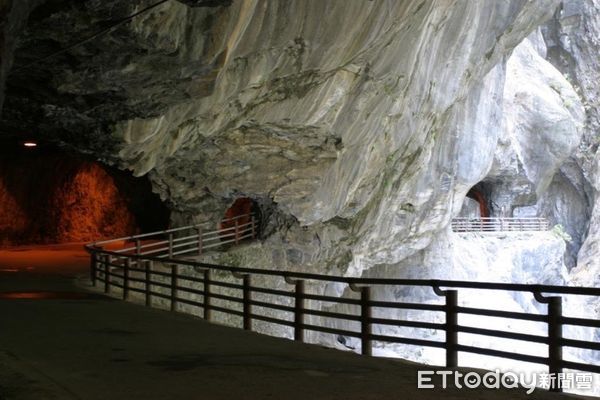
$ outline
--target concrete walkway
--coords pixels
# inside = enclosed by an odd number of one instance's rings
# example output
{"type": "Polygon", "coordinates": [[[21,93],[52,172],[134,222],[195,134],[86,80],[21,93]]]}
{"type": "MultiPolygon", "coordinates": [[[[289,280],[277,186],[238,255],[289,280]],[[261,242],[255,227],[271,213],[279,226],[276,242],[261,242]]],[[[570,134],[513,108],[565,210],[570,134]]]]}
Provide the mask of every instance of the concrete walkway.
{"type": "Polygon", "coordinates": [[[77,245],[38,249],[18,249],[14,251],[0,251],[0,400],[91,399],[105,400],[204,399],[345,399],[563,399],[572,397],[537,390],[529,396],[523,390],[463,389],[432,390],[417,389],[417,370],[431,368],[395,360],[371,358],[345,352],[269,337],[208,323],[190,316],[152,309],[108,298],[85,290],[87,275],[87,259],[77,245]]]}

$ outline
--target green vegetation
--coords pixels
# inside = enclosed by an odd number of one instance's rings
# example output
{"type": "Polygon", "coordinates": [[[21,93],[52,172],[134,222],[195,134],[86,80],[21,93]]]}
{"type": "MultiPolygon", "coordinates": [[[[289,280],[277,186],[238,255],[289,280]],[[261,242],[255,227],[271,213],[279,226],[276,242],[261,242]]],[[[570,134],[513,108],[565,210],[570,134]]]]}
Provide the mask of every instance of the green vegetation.
{"type": "Polygon", "coordinates": [[[564,228],[561,224],[558,224],[553,227],[551,231],[558,237],[563,239],[565,242],[570,243],[572,242],[572,237],[566,232],[564,228]]]}

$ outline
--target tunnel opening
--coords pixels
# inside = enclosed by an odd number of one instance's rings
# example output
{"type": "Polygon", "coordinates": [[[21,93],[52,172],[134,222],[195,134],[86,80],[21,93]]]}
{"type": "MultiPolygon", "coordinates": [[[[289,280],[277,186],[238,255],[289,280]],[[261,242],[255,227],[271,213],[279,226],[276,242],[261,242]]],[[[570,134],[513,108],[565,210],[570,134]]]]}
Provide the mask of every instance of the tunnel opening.
{"type": "Polygon", "coordinates": [[[227,208],[219,225],[220,236],[222,242],[233,240],[237,242],[246,239],[253,239],[259,236],[259,230],[260,224],[258,223],[260,214],[260,208],[257,202],[251,198],[247,197],[239,197],[227,208]]]}
{"type": "Polygon", "coordinates": [[[490,213],[486,198],[482,191],[476,187],[472,187],[467,193],[466,197],[476,201],[478,203],[479,213],[479,218],[490,218],[490,213]]]}
{"type": "Polygon", "coordinates": [[[494,212],[492,197],[492,191],[489,183],[481,181],[469,189],[465,197],[460,211],[457,217],[461,218],[474,219],[490,218],[494,212]]]}
{"type": "Polygon", "coordinates": [[[24,245],[87,242],[105,238],[118,237],[165,229],[169,222],[169,210],[151,190],[151,185],[147,178],[135,178],[130,173],[112,168],[93,160],[44,145],[25,146],[23,142],[18,142],[5,145],[0,153],[0,246],[7,247],[24,245]]]}

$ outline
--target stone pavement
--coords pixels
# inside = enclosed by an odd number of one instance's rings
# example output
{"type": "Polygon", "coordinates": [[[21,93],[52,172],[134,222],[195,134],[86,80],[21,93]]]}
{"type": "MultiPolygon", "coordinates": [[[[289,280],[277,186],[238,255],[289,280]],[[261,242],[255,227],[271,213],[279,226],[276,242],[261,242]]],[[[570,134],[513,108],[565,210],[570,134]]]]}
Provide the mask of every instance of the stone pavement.
{"type": "Polygon", "coordinates": [[[563,399],[572,397],[536,390],[533,395],[526,395],[524,390],[457,389],[437,390],[417,389],[417,370],[431,368],[397,360],[365,357],[351,353],[261,335],[209,323],[191,316],[153,309],[112,299],[87,290],[87,259],[78,245],[36,249],[18,249],[14,251],[0,251],[0,400],[90,399],[108,400],[200,399],[204,400],[223,399],[374,399],[563,399]]]}

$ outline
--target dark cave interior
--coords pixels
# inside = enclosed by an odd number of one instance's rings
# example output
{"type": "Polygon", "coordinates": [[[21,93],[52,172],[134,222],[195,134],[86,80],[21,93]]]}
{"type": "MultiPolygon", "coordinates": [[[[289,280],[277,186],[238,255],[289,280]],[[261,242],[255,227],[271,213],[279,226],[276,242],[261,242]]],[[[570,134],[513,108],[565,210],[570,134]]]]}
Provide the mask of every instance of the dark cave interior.
{"type": "Polygon", "coordinates": [[[82,242],[165,229],[169,220],[169,211],[156,194],[152,193],[150,182],[145,178],[134,178],[131,174],[85,158],[80,155],[74,155],[51,146],[31,141],[38,146],[25,146],[25,140],[3,139],[0,148],[0,246],[82,242]]]}

